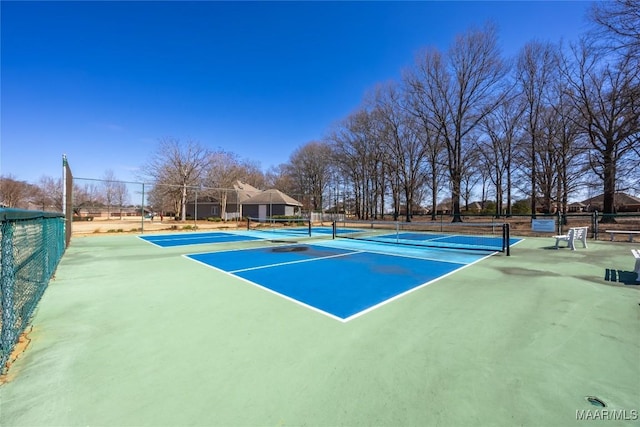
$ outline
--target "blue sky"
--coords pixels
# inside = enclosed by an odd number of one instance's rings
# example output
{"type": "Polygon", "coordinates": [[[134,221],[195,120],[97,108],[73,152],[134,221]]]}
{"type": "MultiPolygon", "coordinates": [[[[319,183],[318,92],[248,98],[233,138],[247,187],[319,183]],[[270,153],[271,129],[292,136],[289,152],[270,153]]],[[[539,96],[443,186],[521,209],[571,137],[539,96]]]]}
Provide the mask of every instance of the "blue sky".
{"type": "Polygon", "coordinates": [[[1,1],[1,49],[0,174],[35,183],[42,175],[61,177],[61,155],[66,152],[75,176],[100,179],[109,168],[122,180],[137,180],[137,172],[164,137],[194,140],[210,148],[235,152],[241,157],[259,162],[263,170],[287,162],[292,151],[308,142],[322,139],[336,123],[358,108],[366,92],[382,81],[398,80],[403,69],[411,65],[417,52],[428,45],[446,49],[457,34],[492,19],[497,24],[505,57],[514,55],[529,40],[574,42],[589,26],[584,16],[591,3],[583,2],[16,2],[1,1]]]}

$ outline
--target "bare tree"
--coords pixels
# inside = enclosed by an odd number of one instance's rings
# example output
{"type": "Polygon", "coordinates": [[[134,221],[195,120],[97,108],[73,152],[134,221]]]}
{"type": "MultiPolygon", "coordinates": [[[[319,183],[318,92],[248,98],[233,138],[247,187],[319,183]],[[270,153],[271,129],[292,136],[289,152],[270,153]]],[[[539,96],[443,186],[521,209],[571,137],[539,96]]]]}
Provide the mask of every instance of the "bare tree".
{"type": "Polygon", "coordinates": [[[118,179],[112,169],[107,169],[102,178],[102,192],[104,200],[106,204],[108,216],[112,216],[112,208],[117,206],[120,219],[122,219],[122,209],[128,201],[129,197],[127,186],[125,182],[118,180],[118,179]]]}
{"type": "Polygon", "coordinates": [[[106,204],[108,217],[112,216],[111,215],[111,208],[115,201],[116,195],[116,191],[117,179],[113,170],[109,169],[105,171],[102,179],[103,193],[106,204]]]}
{"type": "Polygon", "coordinates": [[[344,212],[355,213],[358,219],[376,218],[378,214],[384,218],[384,197],[388,186],[392,191],[394,216],[396,220],[400,209],[400,184],[396,174],[394,179],[395,159],[386,150],[382,139],[386,138],[384,124],[380,117],[380,112],[375,107],[375,98],[367,101],[372,111],[362,108],[353,113],[338,125],[327,139],[331,145],[333,166],[334,171],[341,175],[344,212]]]}
{"type": "Polygon", "coordinates": [[[258,187],[264,185],[264,177],[257,164],[241,159],[237,154],[223,150],[219,150],[209,154],[204,181],[204,185],[209,188],[203,193],[210,197],[217,198],[221,206],[221,211],[220,216],[225,219],[229,192],[232,191],[239,181],[258,187]]]}
{"type": "Polygon", "coordinates": [[[438,195],[444,184],[446,171],[445,154],[441,138],[438,131],[429,130],[427,122],[423,122],[424,130],[423,135],[427,153],[426,155],[425,176],[426,174],[425,183],[429,188],[431,195],[431,219],[435,221],[437,218],[437,205],[438,195]]]}
{"type": "Polygon", "coordinates": [[[120,219],[122,219],[122,209],[129,201],[129,197],[130,197],[127,185],[125,182],[120,181],[116,181],[113,185],[113,192],[115,205],[118,207],[119,215],[120,219]]]}
{"type": "Polygon", "coordinates": [[[428,147],[425,143],[425,138],[421,138],[421,133],[425,131],[421,126],[415,115],[409,115],[410,103],[396,85],[390,84],[380,87],[376,93],[375,99],[377,116],[382,124],[383,132],[380,139],[388,156],[384,157],[391,160],[389,171],[392,177],[396,175],[403,190],[406,210],[405,220],[410,223],[416,194],[424,183],[425,177],[424,166],[428,153],[428,147]]]}
{"type": "Polygon", "coordinates": [[[496,29],[488,24],[483,30],[471,30],[457,38],[449,50],[446,58],[436,50],[428,50],[418,61],[416,75],[420,77],[412,89],[426,99],[425,105],[429,105],[434,128],[439,130],[448,154],[448,168],[452,192],[453,221],[458,222],[462,220],[460,213],[461,183],[463,171],[463,146],[472,143],[468,136],[490,112],[500,103],[503,93],[498,89],[507,69],[499,53],[496,29]]]}
{"type": "Polygon", "coordinates": [[[536,175],[536,186],[539,190],[539,194],[542,198],[543,213],[552,213],[554,198],[559,183],[560,159],[558,155],[559,151],[557,145],[559,138],[559,129],[554,110],[549,106],[542,111],[539,116],[539,138],[536,151],[536,165],[538,172],[536,175]]]}
{"type": "Polygon", "coordinates": [[[488,179],[487,173],[487,169],[481,161],[480,163],[480,155],[477,142],[475,142],[471,145],[465,145],[462,155],[465,167],[463,169],[460,177],[461,181],[461,196],[464,202],[464,210],[468,211],[474,189],[480,182],[482,185],[481,203],[485,203],[486,189],[485,180],[488,179]]]}
{"type": "Polygon", "coordinates": [[[585,150],[584,141],[576,124],[576,118],[577,112],[571,102],[565,82],[561,81],[555,87],[555,95],[551,113],[548,117],[550,124],[554,129],[554,142],[556,155],[557,175],[558,173],[556,199],[562,213],[566,215],[569,196],[584,184],[584,177],[588,167],[587,163],[584,158],[585,150]]]}
{"type": "Polygon", "coordinates": [[[318,211],[322,209],[322,197],[330,180],[332,152],[329,145],[322,142],[312,141],[295,150],[290,157],[287,169],[288,173],[293,177],[298,185],[299,194],[310,196],[311,210],[318,211]]]}
{"type": "Polygon", "coordinates": [[[533,217],[535,218],[537,209],[538,183],[539,152],[544,152],[539,145],[541,137],[541,117],[545,108],[548,104],[548,93],[558,74],[558,62],[557,49],[552,44],[533,41],[528,43],[522,48],[517,61],[517,77],[525,107],[524,118],[526,124],[525,130],[529,138],[529,156],[531,211],[533,217]]]}
{"type": "Polygon", "coordinates": [[[154,191],[162,191],[164,197],[171,196],[174,201],[174,209],[184,222],[186,218],[186,205],[190,192],[201,185],[202,180],[209,156],[209,151],[196,141],[189,140],[183,143],[173,138],[166,138],[159,141],[159,145],[147,164],[141,168],[145,177],[155,183],[154,191]]]}
{"type": "Polygon", "coordinates": [[[57,212],[62,212],[62,205],[63,201],[62,190],[62,178],[55,179],[48,176],[42,176],[39,181],[34,191],[32,200],[35,205],[38,206],[43,210],[53,210],[57,212]]]}
{"type": "Polygon", "coordinates": [[[346,184],[350,186],[353,193],[353,210],[359,219],[364,218],[368,210],[363,207],[363,202],[367,197],[369,177],[371,173],[369,163],[369,154],[376,149],[369,131],[370,114],[364,108],[353,113],[337,125],[327,138],[332,150],[332,161],[335,165],[335,170],[343,177],[343,202],[345,211],[349,211],[346,206],[347,191],[346,184]]]}
{"type": "Polygon", "coordinates": [[[498,108],[483,120],[482,125],[483,133],[487,139],[480,141],[481,146],[480,153],[485,164],[494,170],[490,177],[495,188],[496,200],[496,216],[498,217],[504,212],[507,216],[511,215],[512,195],[513,152],[518,140],[518,133],[521,126],[521,118],[524,111],[523,107],[516,97],[504,97],[498,108]],[[506,209],[503,196],[506,192],[506,209]]]}
{"type": "Polygon", "coordinates": [[[85,182],[81,185],[79,180],[74,181],[73,200],[74,210],[79,214],[81,207],[89,210],[103,206],[105,202],[100,186],[94,181],[85,182]]]}
{"type": "Polygon", "coordinates": [[[444,159],[445,147],[441,133],[442,127],[433,116],[432,111],[433,106],[429,103],[429,97],[424,96],[425,86],[420,74],[413,70],[408,70],[404,76],[405,86],[409,100],[409,105],[408,112],[415,117],[417,124],[420,128],[420,135],[424,149],[425,165],[425,178],[424,183],[428,186],[431,191],[431,218],[435,221],[437,217],[436,215],[438,195],[441,188],[446,164],[444,159]]]}
{"type": "Polygon", "coordinates": [[[293,177],[287,173],[287,164],[281,164],[279,165],[270,167],[265,174],[265,179],[264,188],[275,188],[287,194],[294,194],[296,190],[296,186],[293,177]]]}
{"type": "Polygon", "coordinates": [[[246,159],[240,161],[240,167],[242,172],[240,179],[244,182],[253,186],[257,188],[266,188],[266,180],[265,175],[261,169],[260,162],[246,159]]]}
{"type": "Polygon", "coordinates": [[[34,187],[26,182],[17,180],[16,178],[10,175],[0,177],[0,203],[6,207],[15,208],[20,208],[24,209],[28,208],[29,201],[34,196],[34,187]]]}
{"type": "Polygon", "coordinates": [[[604,31],[596,32],[597,36],[603,35],[611,37],[612,43],[608,46],[616,50],[622,49],[636,55],[640,52],[640,0],[614,0],[594,3],[590,12],[590,18],[604,31]]]}
{"type": "MultiPolygon", "coordinates": [[[[584,41],[573,48],[575,64],[564,63],[563,69],[569,85],[569,94],[578,114],[576,124],[589,141],[591,169],[600,177],[604,185],[603,198],[603,211],[607,214],[614,213],[617,172],[621,159],[631,154],[640,141],[640,71],[628,55],[611,57],[584,41]]],[[[602,221],[613,221],[613,217],[605,217],[602,221]]]]}

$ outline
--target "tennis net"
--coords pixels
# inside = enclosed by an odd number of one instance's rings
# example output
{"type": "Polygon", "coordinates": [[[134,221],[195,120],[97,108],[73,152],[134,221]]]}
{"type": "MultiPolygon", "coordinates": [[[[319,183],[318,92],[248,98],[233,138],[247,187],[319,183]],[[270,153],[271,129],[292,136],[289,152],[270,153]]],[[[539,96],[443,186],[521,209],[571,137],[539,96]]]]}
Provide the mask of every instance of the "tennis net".
{"type": "Polygon", "coordinates": [[[267,218],[261,219],[248,217],[247,220],[247,230],[251,230],[271,232],[275,233],[311,236],[311,221],[307,218],[267,218]]]}
{"type": "Polygon", "coordinates": [[[457,249],[506,252],[510,256],[509,245],[510,240],[508,223],[457,223],[413,222],[368,221],[335,221],[333,225],[333,237],[392,244],[429,247],[457,249]]]}

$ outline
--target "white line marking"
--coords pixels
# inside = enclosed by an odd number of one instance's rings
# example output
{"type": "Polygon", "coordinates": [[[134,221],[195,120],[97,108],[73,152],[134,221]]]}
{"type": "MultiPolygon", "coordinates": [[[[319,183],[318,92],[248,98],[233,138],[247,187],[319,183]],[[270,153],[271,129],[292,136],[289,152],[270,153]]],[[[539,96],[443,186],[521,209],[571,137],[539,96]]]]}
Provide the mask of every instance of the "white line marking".
{"type": "MultiPolygon", "coordinates": [[[[398,255],[371,251],[360,250],[347,253],[325,257],[302,260],[257,267],[238,270],[228,272],[212,265],[195,259],[190,256],[199,254],[184,254],[182,256],[210,268],[241,280],[245,282],[279,296],[288,300],[338,321],[346,323],[385,305],[438,281],[459,271],[492,256],[497,255],[497,251],[469,263],[454,262],[435,259],[428,259],[405,255],[398,255]],[[344,319],[288,296],[234,274],[234,273],[282,265],[292,264],[332,258],[349,255],[357,254],[358,253],[371,253],[417,259],[431,261],[459,264],[461,266],[430,281],[407,290],[397,295],[365,309],[344,319]]],[[[293,246],[293,245],[275,245],[269,247],[274,247],[293,246]]],[[[240,250],[244,250],[261,249],[263,248],[245,248],[240,250]]],[[[230,250],[221,252],[232,252],[237,250],[230,250]]],[[[333,246],[324,246],[331,248],[333,246]]]]}
{"type": "Polygon", "coordinates": [[[147,240],[141,236],[135,236],[139,239],[145,242],[161,248],[165,248],[164,247],[157,244],[151,241],[147,240]]]}
{"type": "MultiPolygon", "coordinates": [[[[258,250],[282,247],[300,245],[296,243],[289,243],[284,245],[272,245],[255,247],[243,248],[230,249],[221,251],[214,251],[208,250],[204,252],[199,252],[187,254],[185,255],[198,255],[214,253],[219,253],[232,252],[241,251],[258,250]]],[[[251,240],[247,242],[259,242],[257,243],[264,242],[261,240],[251,240]]]]}
{"type": "Polygon", "coordinates": [[[355,251],[346,253],[321,257],[312,258],[308,259],[292,261],[260,266],[230,271],[230,273],[236,273],[254,270],[258,270],[262,269],[294,264],[310,262],[340,257],[352,255],[364,252],[362,251],[355,251]]]}
{"type": "Polygon", "coordinates": [[[295,303],[301,306],[339,321],[344,323],[346,319],[343,319],[328,312],[322,310],[316,307],[310,305],[269,288],[256,283],[242,277],[233,275],[234,277],[254,286],[259,288],[290,301],[295,303]]]}
{"type": "Polygon", "coordinates": [[[342,320],[345,323],[372,311],[387,304],[413,292],[425,287],[442,279],[472,265],[485,259],[496,254],[497,252],[491,254],[484,257],[473,262],[462,266],[421,285],[417,286],[388,299],[350,316],[342,320]]]}
{"type": "MultiPolygon", "coordinates": [[[[445,260],[436,258],[424,257],[406,254],[397,254],[381,251],[366,249],[362,250],[358,250],[358,252],[365,253],[371,253],[381,255],[385,255],[389,256],[406,258],[413,259],[432,261],[454,264],[462,265],[466,265],[466,262],[445,260]]],[[[339,246],[324,245],[319,242],[315,245],[331,248],[335,248],[344,249],[339,246]]],[[[422,248],[415,248],[415,250],[419,250],[422,248]]],[[[349,249],[352,250],[356,249],[349,249]]]]}
{"type": "Polygon", "coordinates": [[[189,255],[181,255],[187,258],[200,264],[237,279],[285,299],[306,308],[326,316],[344,323],[346,320],[339,317],[293,298],[269,288],[258,284],[240,276],[235,275],[231,273],[211,265],[189,257],[189,255]]]}
{"type": "Polygon", "coordinates": [[[188,236],[162,239],[158,239],[154,241],[161,242],[171,241],[190,240],[214,239],[219,239],[231,237],[230,235],[209,235],[205,236],[188,236]]]}

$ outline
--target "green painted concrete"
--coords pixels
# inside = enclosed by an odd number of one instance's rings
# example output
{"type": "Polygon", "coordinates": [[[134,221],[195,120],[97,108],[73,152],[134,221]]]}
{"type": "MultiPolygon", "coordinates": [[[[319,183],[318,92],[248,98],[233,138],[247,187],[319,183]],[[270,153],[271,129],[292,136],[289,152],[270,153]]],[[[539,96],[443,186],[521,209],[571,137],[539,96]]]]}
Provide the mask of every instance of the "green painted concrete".
{"type": "Polygon", "coordinates": [[[345,324],[185,258],[181,254],[213,250],[214,245],[163,249],[151,246],[132,235],[74,238],[43,298],[34,319],[31,345],[9,370],[12,381],[0,386],[0,426],[299,426],[548,426],[585,425],[576,419],[576,410],[597,410],[584,399],[594,394],[628,419],[606,422],[607,426],[638,424],[633,415],[640,407],[640,287],[604,281],[606,268],[631,271],[633,263],[629,243],[589,242],[589,248],[575,251],[548,249],[554,239],[532,238],[514,247],[511,258],[499,254],[345,324]]]}

